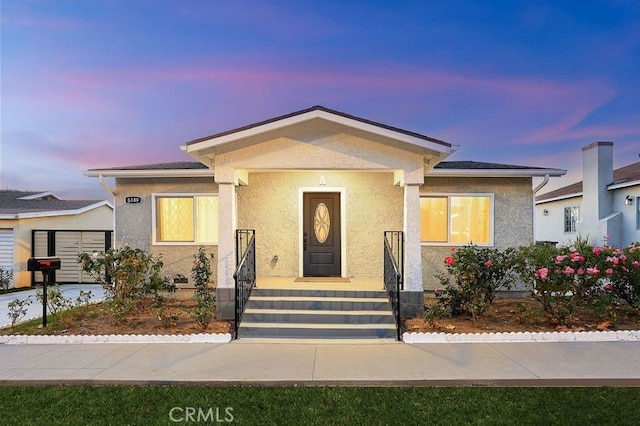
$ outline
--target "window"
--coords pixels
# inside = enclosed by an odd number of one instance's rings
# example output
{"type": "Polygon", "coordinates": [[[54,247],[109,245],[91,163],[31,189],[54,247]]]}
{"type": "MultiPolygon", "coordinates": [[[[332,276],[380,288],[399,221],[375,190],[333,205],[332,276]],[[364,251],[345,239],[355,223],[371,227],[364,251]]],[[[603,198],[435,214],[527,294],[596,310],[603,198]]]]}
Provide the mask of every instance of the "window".
{"type": "Polygon", "coordinates": [[[471,243],[481,245],[491,245],[493,232],[493,196],[488,194],[480,195],[437,195],[420,197],[421,240],[426,243],[460,245],[471,243]]]}
{"type": "Polygon", "coordinates": [[[564,233],[576,233],[576,224],[579,219],[579,206],[564,207],[564,233]]]}
{"type": "Polygon", "coordinates": [[[155,242],[162,243],[195,243],[200,244],[204,243],[217,244],[218,238],[218,197],[210,195],[157,195],[155,199],[155,242]]]}

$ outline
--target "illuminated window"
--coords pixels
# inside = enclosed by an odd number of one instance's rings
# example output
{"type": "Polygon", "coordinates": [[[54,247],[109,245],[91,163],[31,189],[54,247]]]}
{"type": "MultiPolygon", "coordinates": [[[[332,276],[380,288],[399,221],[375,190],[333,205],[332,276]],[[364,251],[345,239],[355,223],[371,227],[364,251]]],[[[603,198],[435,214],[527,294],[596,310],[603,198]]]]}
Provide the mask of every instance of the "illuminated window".
{"type": "Polygon", "coordinates": [[[203,196],[197,195],[195,196],[156,196],[155,201],[156,227],[156,242],[177,243],[217,244],[218,238],[218,196],[203,196]]]}
{"type": "Polygon", "coordinates": [[[428,243],[437,243],[457,245],[462,245],[471,243],[479,245],[492,245],[492,228],[493,224],[492,209],[493,197],[489,195],[453,195],[449,196],[425,196],[420,198],[421,241],[428,243]]]}

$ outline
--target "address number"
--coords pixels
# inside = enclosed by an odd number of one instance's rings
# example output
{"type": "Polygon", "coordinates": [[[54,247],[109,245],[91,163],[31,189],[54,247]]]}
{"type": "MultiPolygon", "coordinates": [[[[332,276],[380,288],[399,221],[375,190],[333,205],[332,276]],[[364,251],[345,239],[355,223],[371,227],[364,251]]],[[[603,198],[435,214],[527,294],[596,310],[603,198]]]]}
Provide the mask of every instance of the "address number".
{"type": "Polygon", "coordinates": [[[125,203],[128,204],[137,204],[141,203],[142,200],[141,197],[135,196],[127,196],[129,197],[125,197],[125,203]]]}

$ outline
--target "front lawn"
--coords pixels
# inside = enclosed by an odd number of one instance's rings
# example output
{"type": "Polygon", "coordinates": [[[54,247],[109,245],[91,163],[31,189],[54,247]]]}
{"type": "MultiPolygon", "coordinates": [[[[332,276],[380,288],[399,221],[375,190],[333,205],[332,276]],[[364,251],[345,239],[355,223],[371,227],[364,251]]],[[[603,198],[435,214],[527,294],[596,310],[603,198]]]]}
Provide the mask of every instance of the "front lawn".
{"type": "Polygon", "coordinates": [[[232,423],[253,425],[278,424],[320,425],[331,424],[366,425],[404,424],[541,425],[598,424],[635,425],[640,417],[640,406],[637,402],[640,392],[637,388],[358,388],[311,387],[307,388],[240,387],[77,387],[54,386],[50,387],[2,387],[2,421],[3,425],[26,424],[66,425],[71,424],[164,424],[189,423],[232,423]]]}

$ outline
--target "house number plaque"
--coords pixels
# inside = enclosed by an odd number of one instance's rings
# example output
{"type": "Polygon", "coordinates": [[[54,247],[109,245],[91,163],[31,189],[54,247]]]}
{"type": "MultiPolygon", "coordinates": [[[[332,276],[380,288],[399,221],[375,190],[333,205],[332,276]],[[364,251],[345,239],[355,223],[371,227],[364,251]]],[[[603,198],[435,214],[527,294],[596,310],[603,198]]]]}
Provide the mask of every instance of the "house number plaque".
{"type": "Polygon", "coordinates": [[[142,200],[142,198],[137,196],[127,196],[124,201],[125,201],[126,204],[140,204],[142,200]]]}

